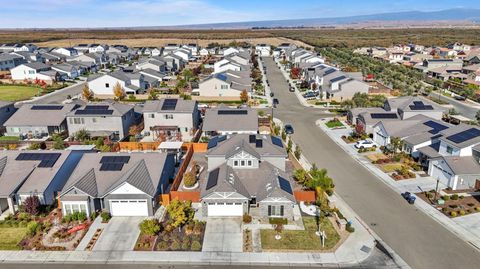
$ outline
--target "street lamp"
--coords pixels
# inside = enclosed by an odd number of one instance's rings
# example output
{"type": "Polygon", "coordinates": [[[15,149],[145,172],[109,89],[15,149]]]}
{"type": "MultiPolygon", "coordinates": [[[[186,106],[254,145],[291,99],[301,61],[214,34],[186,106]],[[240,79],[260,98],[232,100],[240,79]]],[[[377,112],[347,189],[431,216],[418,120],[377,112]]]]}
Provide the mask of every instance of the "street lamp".
{"type": "Polygon", "coordinates": [[[439,176],[437,176],[436,185],[435,192],[435,196],[434,200],[437,201],[438,190],[439,182],[439,176]]]}

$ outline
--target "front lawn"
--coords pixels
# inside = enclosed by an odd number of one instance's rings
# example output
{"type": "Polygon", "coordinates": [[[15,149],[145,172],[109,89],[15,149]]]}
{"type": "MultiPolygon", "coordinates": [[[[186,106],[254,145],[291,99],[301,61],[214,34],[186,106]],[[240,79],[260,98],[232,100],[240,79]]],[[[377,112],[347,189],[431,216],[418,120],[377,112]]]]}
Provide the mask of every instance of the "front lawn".
{"type": "Polygon", "coordinates": [[[17,136],[0,136],[0,141],[19,141],[20,138],[17,136]]]}
{"type": "Polygon", "coordinates": [[[330,128],[335,128],[342,127],[344,126],[342,122],[337,119],[333,119],[335,120],[331,120],[326,123],[326,126],[330,128]]]}
{"type": "Polygon", "coordinates": [[[276,231],[268,229],[261,230],[261,245],[263,250],[324,250],[333,249],[340,239],[340,235],[338,234],[330,220],[327,218],[322,219],[320,227],[326,232],[325,248],[322,248],[321,239],[315,234],[316,230],[316,219],[313,217],[304,217],[303,219],[305,230],[283,230],[281,233],[281,239],[277,240],[275,239],[276,231]]]}
{"type": "Polygon", "coordinates": [[[31,98],[37,95],[43,91],[41,88],[34,86],[29,86],[7,85],[0,85],[0,100],[7,101],[15,101],[26,100],[31,98]]]}
{"type": "Polygon", "coordinates": [[[387,164],[381,165],[381,169],[385,172],[388,173],[393,172],[402,168],[403,165],[400,163],[389,163],[387,164]]]}
{"type": "Polygon", "coordinates": [[[21,250],[22,248],[19,244],[22,240],[27,234],[27,229],[24,227],[4,227],[0,228],[0,250],[21,250]]]}

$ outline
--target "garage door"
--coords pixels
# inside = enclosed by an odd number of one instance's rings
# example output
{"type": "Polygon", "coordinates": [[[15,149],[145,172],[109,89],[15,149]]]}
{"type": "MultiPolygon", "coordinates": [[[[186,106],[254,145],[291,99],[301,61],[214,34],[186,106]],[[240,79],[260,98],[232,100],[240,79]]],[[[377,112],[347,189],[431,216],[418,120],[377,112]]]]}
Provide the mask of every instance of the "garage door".
{"type": "Polygon", "coordinates": [[[147,200],[110,200],[110,212],[112,216],[148,216],[148,205],[147,200]]]}
{"type": "Polygon", "coordinates": [[[450,182],[453,176],[452,175],[450,172],[446,171],[440,166],[436,164],[433,164],[432,171],[432,177],[438,179],[445,185],[452,187],[454,187],[450,185],[450,182]]]}
{"type": "Polygon", "coordinates": [[[242,216],[243,214],[243,208],[242,203],[209,203],[208,206],[208,216],[212,217],[219,216],[242,216]]]}

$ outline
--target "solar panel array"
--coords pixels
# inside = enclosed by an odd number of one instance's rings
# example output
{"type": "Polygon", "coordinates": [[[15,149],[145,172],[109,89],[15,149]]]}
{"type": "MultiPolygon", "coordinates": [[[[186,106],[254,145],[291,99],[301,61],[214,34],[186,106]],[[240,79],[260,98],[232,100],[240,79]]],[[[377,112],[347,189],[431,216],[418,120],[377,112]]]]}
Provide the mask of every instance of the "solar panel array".
{"type": "Polygon", "coordinates": [[[277,137],[273,136],[271,136],[271,140],[273,144],[279,147],[283,148],[283,144],[281,139],[277,137]]]}
{"type": "Polygon", "coordinates": [[[103,109],[85,109],[81,110],[76,110],[75,113],[77,115],[111,115],[113,114],[113,110],[103,109]]]}
{"type": "Polygon", "coordinates": [[[293,194],[293,191],[289,181],[281,177],[278,177],[280,188],[284,191],[290,194],[293,194]]]}
{"type": "Polygon", "coordinates": [[[471,128],[467,130],[461,132],[447,137],[447,139],[455,143],[462,143],[464,142],[480,136],[480,129],[475,128],[471,128]]]}
{"type": "Polygon", "coordinates": [[[425,125],[432,128],[433,129],[429,131],[429,133],[434,134],[436,134],[444,130],[450,128],[446,126],[436,122],[432,121],[428,121],[423,124],[425,125]]]}
{"type": "Polygon", "coordinates": [[[178,100],[179,99],[165,99],[162,105],[162,106],[161,110],[175,110],[178,100]]]}
{"type": "Polygon", "coordinates": [[[216,146],[217,146],[218,142],[218,138],[216,137],[214,137],[210,139],[207,146],[207,149],[210,149],[216,146]]]}
{"type": "Polygon", "coordinates": [[[414,104],[409,106],[411,110],[433,110],[433,106],[429,105],[425,105],[422,101],[415,101],[412,103],[414,104]]]}
{"type": "Polygon", "coordinates": [[[248,113],[248,111],[246,110],[218,110],[218,115],[247,115],[248,113]]]}
{"type": "Polygon", "coordinates": [[[59,105],[35,105],[31,107],[31,110],[59,110],[63,109],[63,106],[59,105]]]}
{"type": "Polygon", "coordinates": [[[217,185],[218,181],[219,172],[219,168],[216,168],[209,173],[207,181],[206,190],[208,190],[217,185]]]}
{"type": "Polygon", "coordinates": [[[346,78],[347,77],[343,75],[339,77],[337,77],[335,78],[330,80],[331,83],[336,83],[334,82],[340,81],[346,78]]]}
{"type": "Polygon", "coordinates": [[[45,168],[49,168],[53,167],[56,162],[61,155],[60,153],[20,153],[15,160],[20,161],[24,160],[29,161],[35,160],[40,162],[38,166],[39,167],[45,168]]]}
{"type": "Polygon", "coordinates": [[[130,156],[105,156],[101,158],[100,163],[102,164],[100,168],[100,171],[121,171],[124,165],[125,164],[129,162],[130,156]]]}
{"type": "Polygon", "coordinates": [[[256,142],[256,148],[262,148],[263,146],[263,140],[261,139],[257,139],[256,142]]]}
{"type": "Polygon", "coordinates": [[[107,105],[87,105],[86,104],[85,109],[90,110],[90,109],[97,110],[106,110],[110,107],[107,105]]]}
{"type": "Polygon", "coordinates": [[[332,73],[336,71],[335,69],[331,68],[327,70],[326,70],[324,74],[325,75],[331,74],[332,73]]]}
{"type": "Polygon", "coordinates": [[[398,118],[398,115],[395,113],[372,113],[371,116],[372,119],[394,119],[398,118]]]}
{"type": "Polygon", "coordinates": [[[249,143],[255,143],[256,141],[256,135],[251,134],[250,136],[249,134],[249,143]]]}

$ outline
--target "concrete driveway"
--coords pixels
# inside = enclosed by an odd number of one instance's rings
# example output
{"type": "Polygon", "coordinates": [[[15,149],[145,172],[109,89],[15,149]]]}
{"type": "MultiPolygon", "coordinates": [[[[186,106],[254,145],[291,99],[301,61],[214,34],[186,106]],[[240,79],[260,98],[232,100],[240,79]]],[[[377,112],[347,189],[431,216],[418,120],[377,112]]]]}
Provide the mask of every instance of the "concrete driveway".
{"type": "Polygon", "coordinates": [[[104,251],[127,250],[133,250],[135,244],[138,237],[140,233],[138,226],[141,221],[146,218],[142,217],[113,217],[109,222],[102,232],[102,233],[95,245],[93,249],[95,251],[104,251]]]}
{"type": "Polygon", "coordinates": [[[243,248],[243,234],[241,228],[241,218],[208,218],[205,233],[202,251],[207,252],[242,252],[243,248]]]}

